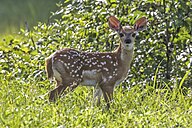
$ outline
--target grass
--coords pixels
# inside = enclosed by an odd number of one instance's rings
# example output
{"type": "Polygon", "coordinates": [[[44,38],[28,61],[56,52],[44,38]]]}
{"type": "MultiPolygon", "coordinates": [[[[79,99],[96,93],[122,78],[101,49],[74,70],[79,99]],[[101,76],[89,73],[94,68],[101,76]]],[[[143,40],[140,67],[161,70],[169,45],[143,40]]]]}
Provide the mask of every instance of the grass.
{"type": "Polygon", "coordinates": [[[1,113],[0,118],[0,123],[1,127],[10,127],[14,128],[21,127],[56,127],[60,126],[71,127],[188,127],[192,126],[191,120],[192,118],[192,101],[191,96],[185,96],[177,89],[169,90],[171,89],[155,89],[152,87],[147,85],[145,88],[141,85],[136,86],[129,89],[123,89],[122,87],[118,87],[115,91],[115,98],[109,111],[105,110],[105,103],[103,100],[101,106],[97,107],[92,107],[92,88],[83,87],[79,87],[73,92],[71,92],[61,99],[55,104],[48,102],[48,97],[47,92],[55,85],[51,85],[47,80],[44,81],[29,79],[27,81],[23,81],[22,78],[13,79],[9,79],[4,76],[1,76],[0,79],[2,83],[0,87],[1,91],[0,92],[0,109],[1,113]]]}

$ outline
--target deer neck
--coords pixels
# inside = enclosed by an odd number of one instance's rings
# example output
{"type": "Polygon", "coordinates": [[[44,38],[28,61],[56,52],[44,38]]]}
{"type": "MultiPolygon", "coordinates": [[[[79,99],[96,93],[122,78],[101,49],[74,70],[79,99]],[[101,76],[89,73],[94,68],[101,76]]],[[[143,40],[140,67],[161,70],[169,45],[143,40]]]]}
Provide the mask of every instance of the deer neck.
{"type": "Polygon", "coordinates": [[[116,51],[118,55],[119,62],[121,62],[125,64],[126,67],[127,65],[126,64],[130,65],[131,62],[133,57],[134,51],[134,49],[133,48],[129,50],[128,50],[124,47],[123,47],[121,43],[120,44],[116,51]]]}
{"type": "Polygon", "coordinates": [[[116,51],[117,55],[117,57],[119,65],[119,69],[118,69],[120,73],[122,76],[122,78],[126,77],[127,74],[130,68],[131,63],[133,58],[134,50],[135,49],[128,50],[122,46],[121,42],[120,44],[116,51]]]}

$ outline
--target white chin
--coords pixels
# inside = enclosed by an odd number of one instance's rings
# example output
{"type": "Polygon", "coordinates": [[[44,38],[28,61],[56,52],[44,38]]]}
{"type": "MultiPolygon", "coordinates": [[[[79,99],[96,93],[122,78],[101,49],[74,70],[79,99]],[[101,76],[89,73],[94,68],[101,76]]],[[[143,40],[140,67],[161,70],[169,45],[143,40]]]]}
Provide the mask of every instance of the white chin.
{"type": "Polygon", "coordinates": [[[127,45],[126,46],[127,51],[128,50],[132,50],[133,48],[133,44],[129,44],[127,45]]]}

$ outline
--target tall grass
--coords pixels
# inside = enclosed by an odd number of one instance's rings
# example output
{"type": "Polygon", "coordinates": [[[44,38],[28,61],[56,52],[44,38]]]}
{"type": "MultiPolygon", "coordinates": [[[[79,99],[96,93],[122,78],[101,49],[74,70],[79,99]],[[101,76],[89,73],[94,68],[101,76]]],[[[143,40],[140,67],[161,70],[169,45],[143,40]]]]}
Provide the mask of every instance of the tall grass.
{"type": "Polygon", "coordinates": [[[49,103],[48,98],[47,92],[55,85],[50,84],[48,80],[43,81],[30,79],[27,82],[22,80],[22,78],[13,79],[9,79],[4,76],[0,75],[1,86],[0,87],[0,109],[1,113],[0,118],[0,125],[2,128],[5,127],[56,127],[60,126],[64,127],[187,127],[191,127],[192,125],[191,121],[192,117],[192,101],[191,96],[187,95],[183,95],[178,87],[172,90],[167,88],[161,89],[156,89],[148,85],[147,84],[144,88],[143,85],[138,85],[129,89],[125,89],[120,86],[116,88],[112,105],[108,112],[105,108],[106,105],[103,99],[101,106],[97,107],[92,107],[92,95],[93,93],[92,88],[82,87],[78,87],[74,92],[70,92],[64,97],[58,100],[57,103],[49,103]]]}

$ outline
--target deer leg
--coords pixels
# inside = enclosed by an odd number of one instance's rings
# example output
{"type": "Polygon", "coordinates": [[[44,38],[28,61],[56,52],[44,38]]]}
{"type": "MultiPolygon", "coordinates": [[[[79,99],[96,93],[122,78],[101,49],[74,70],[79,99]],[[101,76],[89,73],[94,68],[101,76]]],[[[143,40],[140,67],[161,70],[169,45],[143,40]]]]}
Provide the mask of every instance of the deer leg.
{"type": "Polygon", "coordinates": [[[58,80],[56,80],[57,84],[57,86],[54,90],[50,91],[49,97],[49,101],[54,102],[55,102],[57,98],[62,92],[62,91],[66,89],[65,85],[64,87],[62,83],[63,82],[61,82],[58,80]]]}
{"type": "Polygon", "coordinates": [[[101,87],[103,94],[105,100],[107,104],[107,109],[111,108],[110,107],[110,102],[111,102],[113,98],[113,94],[114,86],[106,85],[102,86],[101,87]]]}
{"type": "Polygon", "coordinates": [[[60,85],[55,88],[55,89],[51,91],[49,97],[49,101],[54,102],[55,102],[58,97],[61,96],[61,95],[67,87],[68,86],[60,85]]]}
{"type": "Polygon", "coordinates": [[[57,98],[63,95],[65,95],[69,92],[68,91],[72,91],[79,85],[79,83],[74,81],[72,82],[71,82],[67,81],[69,82],[64,82],[64,79],[61,85],[59,81],[57,81],[57,87],[53,90],[50,92],[49,100],[55,102],[57,98]],[[69,90],[67,91],[66,91],[65,91],[68,86],[69,88],[69,90]]]}
{"type": "Polygon", "coordinates": [[[100,87],[98,86],[96,86],[94,90],[94,96],[93,101],[95,106],[95,102],[96,102],[96,105],[99,106],[100,104],[100,100],[102,93],[102,91],[100,87]],[[96,101],[97,100],[97,103],[96,101]]]}

